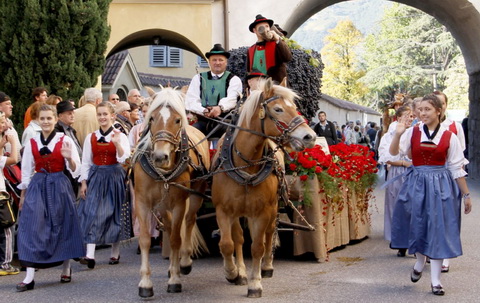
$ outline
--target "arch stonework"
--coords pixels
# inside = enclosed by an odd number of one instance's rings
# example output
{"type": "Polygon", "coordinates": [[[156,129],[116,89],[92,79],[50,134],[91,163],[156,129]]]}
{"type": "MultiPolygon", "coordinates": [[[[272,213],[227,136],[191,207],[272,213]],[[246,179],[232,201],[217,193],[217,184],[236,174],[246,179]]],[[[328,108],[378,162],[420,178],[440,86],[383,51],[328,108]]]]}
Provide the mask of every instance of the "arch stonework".
{"type": "Polygon", "coordinates": [[[212,30],[213,24],[212,20],[213,10],[212,1],[203,0],[189,1],[176,1],[178,2],[158,0],[142,1],[113,0],[109,8],[108,21],[111,27],[111,34],[107,46],[107,57],[119,51],[133,47],[154,44],[154,37],[160,37],[159,44],[179,47],[197,54],[202,55],[212,47],[212,30]]]}
{"type": "MultiPolygon", "coordinates": [[[[304,22],[313,15],[325,8],[346,0],[281,0],[269,1],[247,0],[180,0],[176,1],[166,0],[113,0],[110,6],[108,19],[112,29],[110,39],[107,46],[107,56],[121,50],[135,46],[152,44],[154,35],[161,37],[161,44],[183,48],[201,56],[211,48],[214,43],[221,43],[228,49],[252,45],[256,39],[248,30],[248,26],[258,13],[272,19],[291,34],[304,22]]],[[[469,94],[470,104],[469,127],[469,137],[473,138],[480,133],[480,42],[480,0],[397,0],[396,2],[412,6],[433,16],[448,28],[462,50],[470,80],[469,94]]],[[[476,179],[480,179],[480,140],[470,140],[470,176],[476,179]]]]}

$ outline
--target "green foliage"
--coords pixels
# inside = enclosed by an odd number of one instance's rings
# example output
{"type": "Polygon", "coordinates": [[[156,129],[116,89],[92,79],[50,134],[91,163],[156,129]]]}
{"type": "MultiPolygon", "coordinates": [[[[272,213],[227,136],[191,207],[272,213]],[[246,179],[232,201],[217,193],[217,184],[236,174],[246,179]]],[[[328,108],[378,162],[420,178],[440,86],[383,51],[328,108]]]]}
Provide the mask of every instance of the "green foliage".
{"type": "MultiPolygon", "coordinates": [[[[380,96],[391,96],[393,91],[408,93],[412,96],[421,96],[436,90],[445,90],[447,79],[458,76],[461,60],[461,51],[453,38],[446,28],[438,22],[435,18],[409,6],[394,4],[384,12],[383,18],[380,24],[380,31],[367,37],[365,45],[365,63],[368,68],[365,76],[362,80],[367,83],[373,95],[380,96]]],[[[462,70],[466,77],[465,69],[462,70]]]]}
{"type": "Polygon", "coordinates": [[[31,90],[38,86],[45,86],[49,92],[65,98],[79,99],[85,88],[94,86],[104,67],[106,46],[110,33],[110,28],[107,22],[107,17],[110,0],[85,0],[81,1],[65,0],[15,0],[15,1],[0,1],[0,69],[2,73],[0,80],[0,90],[5,91],[12,99],[15,107],[13,120],[18,123],[22,121],[25,110],[31,103],[31,90]]]}
{"type": "Polygon", "coordinates": [[[332,96],[364,105],[368,105],[365,101],[365,97],[368,91],[366,85],[359,80],[364,76],[365,72],[364,68],[360,65],[360,61],[357,55],[358,48],[361,44],[363,40],[363,35],[354,25],[350,19],[340,21],[334,29],[330,30],[330,34],[325,37],[326,44],[322,50],[322,54],[325,63],[323,92],[332,96]]]}

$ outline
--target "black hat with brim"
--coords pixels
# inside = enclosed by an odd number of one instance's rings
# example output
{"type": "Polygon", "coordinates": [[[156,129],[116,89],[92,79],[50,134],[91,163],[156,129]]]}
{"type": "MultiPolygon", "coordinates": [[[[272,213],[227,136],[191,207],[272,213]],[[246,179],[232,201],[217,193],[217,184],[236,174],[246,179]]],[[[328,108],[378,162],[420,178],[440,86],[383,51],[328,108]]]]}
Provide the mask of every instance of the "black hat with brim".
{"type": "Polygon", "coordinates": [[[70,101],[61,101],[56,105],[57,113],[58,114],[69,111],[72,111],[76,109],[72,104],[70,101]]]}
{"type": "Polygon", "coordinates": [[[210,56],[215,55],[222,55],[226,57],[227,59],[230,57],[230,53],[226,51],[225,50],[222,46],[221,44],[215,44],[213,48],[210,51],[210,52],[205,53],[206,58],[208,59],[210,56]]]}
{"type": "Polygon", "coordinates": [[[249,28],[250,32],[253,32],[253,30],[257,24],[262,22],[266,22],[268,23],[270,27],[272,27],[274,23],[274,21],[270,19],[268,19],[264,17],[260,14],[259,14],[255,17],[255,21],[249,25],[249,28]]]}
{"type": "Polygon", "coordinates": [[[259,71],[255,69],[254,69],[249,73],[247,74],[246,79],[246,80],[250,80],[249,79],[257,77],[268,78],[268,76],[259,71]]]}

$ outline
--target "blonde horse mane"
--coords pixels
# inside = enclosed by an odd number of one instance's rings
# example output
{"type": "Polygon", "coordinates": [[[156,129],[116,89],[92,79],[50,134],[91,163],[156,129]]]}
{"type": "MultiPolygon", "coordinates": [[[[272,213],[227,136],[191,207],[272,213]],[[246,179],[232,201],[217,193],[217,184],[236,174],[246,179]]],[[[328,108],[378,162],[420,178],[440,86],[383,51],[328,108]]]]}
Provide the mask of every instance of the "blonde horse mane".
{"type": "MultiPolygon", "coordinates": [[[[241,125],[244,121],[247,128],[250,127],[250,122],[253,116],[261,101],[263,101],[261,98],[262,94],[266,88],[267,81],[259,81],[259,90],[253,90],[249,97],[245,101],[240,111],[240,114],[237,125],[241,125]]],[[[291,101],[294,105],[294,99],[299,97],[294,91],[288,88],[278,85],[272,85],[273,95],[278,96],[282,98],[291,101]]]]}

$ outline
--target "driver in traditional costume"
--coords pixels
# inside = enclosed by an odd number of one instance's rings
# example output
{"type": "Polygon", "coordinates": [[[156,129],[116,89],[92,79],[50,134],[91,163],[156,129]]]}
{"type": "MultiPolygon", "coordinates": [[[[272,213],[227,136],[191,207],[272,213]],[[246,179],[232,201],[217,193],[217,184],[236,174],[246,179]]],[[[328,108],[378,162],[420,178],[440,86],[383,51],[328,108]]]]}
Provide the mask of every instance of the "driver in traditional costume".
{"type": "MultiPolygon", "coordinates": [[[[207,118],[217,118],[225,116],[227,113],[236,107],[237,101],[242,91],[242,82],[240,78],[232,73],[226,70],[228,61],[230,54],[219,44],[215,44],[211,51],[205,54],[211,70],[195,75],[192,79],[187,92],[185,102],[186,110],[197,115],[198,121],[192,125],[207,135],[217,126],[217,123],[207,118]]],[[[210,136],[219,138],[225,131],[225,127],[221,127],[210,136]]]]}

